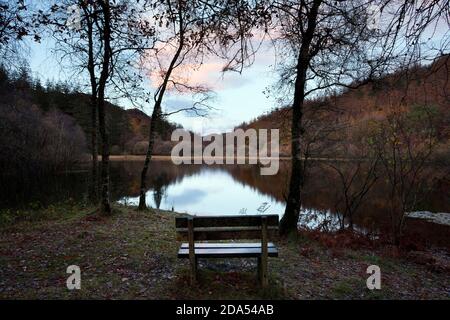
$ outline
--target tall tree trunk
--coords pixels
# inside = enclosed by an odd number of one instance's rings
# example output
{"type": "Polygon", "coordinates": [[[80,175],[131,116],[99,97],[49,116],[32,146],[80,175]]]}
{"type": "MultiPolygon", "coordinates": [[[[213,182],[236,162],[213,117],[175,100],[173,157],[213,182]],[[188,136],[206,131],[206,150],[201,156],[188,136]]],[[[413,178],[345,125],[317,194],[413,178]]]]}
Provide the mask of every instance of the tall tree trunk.
{"type": "Polygon", "coordinates": [[[106,129],[105,116],[105,103],[104,98],[100,93],[98,103],[99,128],[102,144],[101,152],[102,156],[101,167],[101,213],[107,215],[111,214],[111,210],[109,196],[109,143],[108,134],[106,129]]]}
{"type": "Polygon", "coordinates": [[[105,90],[106,84],[109,74],[109,67],[111,55],[110,40],[111,33],[110,28],[110,11],[109,0],[101,0],[100,4],[102,8],[104,22],[103,31],[103,38],[104,46],[102,68],[99,81],[98,90],[98,99],[97,103],[98,107],[99,125],[99,129],[102,142],[101,181],[101,213],[107,215],[111,214],[111,209],[109,195],[109,139],[106,127],[105,114],[105,90]]]}
{"type": "Polygon", "coordinates": [[[98,200],[98,158],[97,135],[97,83],[95,75],[95,71],[93,47],[93,28],[94,18],[88,10],[87,6],[82,1],[82,8],[83,8],[87,23],[88,51],[88,71],[90,76],[91,92],[90,102],[91,108],[91,143],[92,165],[92,178],[90,188],[90,199],[95,204],[98,200]]]}
{"type": "Polygon", "coordinates": [[[302,36],[302,40],[297,62],[297,68],[294,95],[291,131],[292,131],[291,150],[292,164],[288,196],[284,215],[280,222],[280,233],[283,235],[296,231],[301,207],[301,190],[304,180],[304,173],[302,161],[301,139],[304,132],[302,122],[305,94],[307,72],[311,58],[310,49],[316,27],[318,10],[322,0],[315,0],[308,14],[307,28],[302,36]]]}
{"type": "MultiPolygon", "coordinates": [[[[297,76],[294,97],[293,112],[291,130],[292,130],[291,153],[292,158],[291,161],[292,164],[290,178],[289,190],[285,212],[280,224],[280,234],[285,235],[296,230],[301,206],[301,185],[302,187],[304,177],[303,172],[303,166],[301,156],[302,155],[300,142],[303,131],[302,126],[304,91],[306,71],[303,76],[297,73],[297,76]]],[[[300,66],[297,70],[301,71],[300,66]]]]}
{"type": "Polygon", "coordinates": [[[91,133],[91,146],[92,164],[91,173],[92,177],[90,185],[90,196],[91,202],[96,203],[98,199],[98,159],[97,136],[97,101],[95,96],[91,96],[91,120],[92,124],[91,133]]]}
{"type": "Polygon", "coordinates": [[[151,123],[149,133],[149,143],[143,168],[141,173],[140,190],[140,194],[138,210],[144,210],[147,208],[145,195],[146,191],[146,178],[152,155],[154,143],[156,136],[156,128],[161,117],[161,108],[162,102],[171,74],[176,67],[177,62],[184,46],[184,25],[183,20],[181,2],[178,9],[179,29],[179,42],[177,50],[173,56],[158,92],[157,97],[152,115],[151,123]]]}
{"type": "Polygon", "coordinates": [[[146,193],[146,179],[148,170],[152,155],[154,143],[155,142],[158,122],[160,119],[161,111],[160,106],[156,103],[152,114],[150,127],[149,132],[149,141],[143,168],[141,174],[139,203],[138,210],[144,210],[147,208],[145,195],[146,193]]]}

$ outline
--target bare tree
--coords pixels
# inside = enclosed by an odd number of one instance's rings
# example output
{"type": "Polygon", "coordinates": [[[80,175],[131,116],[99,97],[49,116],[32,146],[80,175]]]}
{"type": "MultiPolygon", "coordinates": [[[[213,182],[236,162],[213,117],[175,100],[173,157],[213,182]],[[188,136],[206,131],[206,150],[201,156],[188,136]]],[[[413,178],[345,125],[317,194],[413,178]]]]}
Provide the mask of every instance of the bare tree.
{"type": "Polygon", "coordinates": [[[371,134],[372,144],[379,157],[383,172],[390,191],[386,194],[391,222],[392,241],[399,246],[403,231],[405,214],[413,210],[419,201],[426,178],[426,164],[431,158],[438,143],[436,125],[437,112],[428,106],[416,106],[412,107],[400,106],[394,106],[386,120],[375,125],[371,134]]]}
{"type": "Polygon", "coordinates": [[[56,110],[51,110],[44,114],[38,107],[18,103],[14,97],[9,97],[11,102],[7,103],[0,102],[0,141],[2,145],[2,150],[0,158],[0,167],[5,176],[12,175],[20,179],[27,179],[31,176],[65,171],[71,169],[80,162],[85,151],[85,135],[73,118],[56,110]]]}
{"type": "Polygon", "coordinates": [[[292,170],[285,214],[281,222],[281,230],[284,234],[296,229],[301,202],[301,188],[305,174],[302,164],[302,142],[306,131],[303,120],[305,100],[310,96],[323,94],[326,89],[331,88],[348,87],[352,88],[363,84],[387,71],[391,71],[398,67],[398,63],[411,62],[412,58],[423,57],[419,40],[427,28],[439,22],[448,12],[448,7],[436,1],[429,3],[422,2],[419,6],[413,1],[406,1],[401,4],[390,1],[363,1],[339,2],[322,0],[302,1],[275,1],[270,4],[276,13],[275,26],[272,25],[275,42],[281,44],[278,54],[282,57],[279,64],[281,73],[280,83],[288,90],[283,94],[294,97],[291,101],[293,110],[292,123],[292,170]],[[372,5],[378,6],[380,15],[388,20],[387,26],[382,22],[377,26],[370,28],[367,23],[370,17],[367,9],[372,5]]]}
{"type": "MultiPolygon", "coordinates": [[[[180,68],[187,62],[193,64],[202,65],[204,54],[214,52],[213,48],[212,39],[224,28],[219,25],[222,21],[218,18],[222,16],[224,8],[213,2],[203,1],[168,0],[161,3],[161,8],[164,13],[158,16],[161,25],[168,27],[169,36],[163,34],[159,41],[160,46],[153,50],[151,58],[156,60],[160,77],[160,82],[154,96],[154,103],[149,132],[149,141],[143,168],[141,174],[139,206],[139,211],[147,208],[145,199],[147,174],[150,164],[158,124],[162,117],[171,115],[180,112],[189,112],[199,116],[205,116],[210,108],[207,102],[210,97],[208,88],[197,84],[192,84],[175,75],[175,71],[180,68]],[[166,113],[162,112],[162,104],[166,93],[170,88],[179,92],[189,92],[195,94],[199,99],[189,106],[182,107],[166,113]],[[160,58],[160,54],[170,57],[167,67],[160,58]]],[[[224,40],[223,44],[228,42],[224,40]]]]}
{"type": "MultiPolygon", "coordinates": [[[[440,67],[446,68],[450,47],[450,1],[405,1],[400,3],[390,0],[380,1],[381,15],[387,18],[383,48],[387,56],[394,58],[394,67],[401,70],[406,85],[403,97],[399,101],[391,102],[390,110],[386,119],[376,125],[372,132],[373,145],[378,155],[390,191],[387,196],[391,223],[391,233],[394,244],[399,245],[402,237],[406,212],[414,209],[423,194],[423,189],[427,181],[425,165],[432,159],[435,149],[439,142],[436,121],[436,111],[431,105],[407,105],[407,99],[410,76],[415,70],[414,66],[433,61],[438,57],[441,61],[438,68],[431,68],[430,73],[438,72],[440,67]],[[440,31],[439,42],[431,41],[440,31]]],[[[446,80],[443,87],[448,86],[446,80]]]]}
{"type": "Polygon", "coordinates": [[[111,60],[111,12],[109,0],[100,1],[101,10],[103,17],[101,35],[103,50],[103,55],[100,75],[98,83],[97,100],[97,104],[99,120],[99,129],[102,141],[102,148],[101,153],[102,157],[101,176],[101,212],[104,214],[111,214],[111,211],[109,195],[109,138],[106,130],[105,115],[105,95],[106,83],[109,77],[110,71],[109,71],[111,60]]]}
{"type": "Polygon", "coordinates": [[[93,184],[92,189],[96,191],[97,161],[97,122],[102,144],[101,149],[102,160],[101,171],[101,211],[107,214],[111,211],[109,200],[109,152],[108,133],[106,123],[107,99],[124,98],[133,103],[138,104],[145,100],[145,92],[142,86],[144,79],[140,69],[141,60],[145,57],[145,50],[153,47],[154,43],[153,38],[154,29],[151,23],[143,16],[147,9],[148,3],[139,4],[139,1],[100,1],[68,0],[63,3],[50,3],[49,9],[38,14],[40,26],[51,27],[53,37],[56,41],[56,53],[60,56],[63,66],[72,68],[77,75],[82,75],[86,69],[86,81],[89,85],[92,120],[91,143],[93,184]]]}
{"type": "Polygon", "coordinates": [[[23,0],[12,1],[0,0],[0,59],[8,68],[15,67],[13,68],[20,67],[20,64],[24,58],[23,52],[26,47],[24,44],[23,40],[28,37],[32,37],[35,41],[39,42],[41,38],[38,32],[34,29],[31,18],[30,9],[31,4],[28,4],[23,0]]]}
{"type": "MultiPolygon", "coordinates": [[[[200,85],[192,85],[173,76],[175,69],[182,67],[184,63],[188,61],[199,66],[203,63],[203,58],[209,54],[219,57],[227,61],[222,71],[234,71],[241,72],[246,67],[252,64],[254,56],[258,48],[253,47],[251,40],[252,36],[251,32],[254,28],[265,26],[270,17],[264,3],[260,1],[247,1],[225,0],[212,1],[206,0],[168,0],[155,2],[154,8],[163,8],[160,13],[156,16],[160,26],[166,25],[171,32],[168,38],[160,40],[165,45],[172,46],[171,58],[167,67],[157,65],[161,71],[161,82],[154,95],[154,105],[149,133],[149,142],[143,169],[141,175],[139,210],[146,209],[145,195],[146,189],[145,182],[151,159],[156,132],[156,127],[162,116],[168,116],[174,113],[183,112],[191,112],[198,116],[205,116],[207,110],[212,109],[207,102],[209,100],[208,89],[200,85]],[[161,107],[164,96],[169,86],[177,91],[194,93],[200,98],[191,105],[163,114],[161,107]]],[[[158,62],[158,49],[155,49],[155,57],[158,62]]]]}
{"type": "Polygon", "coordinates": [[[272,27],[275,43],[280,45],[278,53],[282,62],[278,64],[281,72],[280,83],[288,90],[284,92],[293,95],[292,104],[291,142],[292,166],[286,209],[280,225],[282,235],[296,230],[301,204],[301,188],[305,174],[302,162],[302,140],[305,134],[305,125],[303,119],[305,102],[308,97],[320,94],[331,88],[342,87],[355,87],[367,82],[374,76],[380,74],[382,64],[375,52],[375,45],[381,34],[368,28],[366,22],[368,16],[366,9],[371,1],[355,1],[343,3],[332,1],[312,0],[314,1],[276,1],[272,3],[273,10],[278,17],[272,27]]]}
{"type": "Polygon", "coordinates": [[[367,198],[368,193],[372,188],[379,177],[377,173],[379,159],[378,157],[374,159],[367,159],[348,162],[343,162],[336,164],[329,163],[328,165],[338,173],[340,185],[338,199],[335,205],[336,211],[340,213],[339,217],[341,230],[345,228],[347,223],[349,229],[353,231],[354,225],[354,219],[361,206],[367,198]]]}

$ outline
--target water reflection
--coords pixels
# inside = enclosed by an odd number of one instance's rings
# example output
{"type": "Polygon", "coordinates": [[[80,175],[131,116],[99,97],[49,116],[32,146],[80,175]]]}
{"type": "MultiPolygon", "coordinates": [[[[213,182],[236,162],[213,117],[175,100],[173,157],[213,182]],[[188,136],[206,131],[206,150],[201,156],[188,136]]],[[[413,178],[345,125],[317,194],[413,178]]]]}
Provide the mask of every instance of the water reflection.
{"type": "MultiPolygon", "coordinates": [[[[183,165],[177,166],[168,161],[152,161],[147,182],[148,189],[146,196],[147,203],[153,207],[201,215],[210,214],[220,215],[233,214],[255,214],[259,212],[283,215],[288,186],[290,165],[288,161],[280,161],[280,170],[276,176],[261,176],[258,165],[224,165],[220,166],[192,165],[183,165]]],[[[13,208],[38,203],[41,207],[70,199],[77,201],[86,201],[88,192],[89,172],[87,167],[86,170],[59,176],[47,177],[43,180],[35,178],[24,183],[16,179],[2,177],[0,185],[0,208],[13,208]]],[[[340,212],[339,198],[342,193],[337,173],[322,161],[311,166],[302,194],[302,213],[300,222],[308,226],[336,229],[340,212]]],[[[389,230],[389,217],[385,195],[388,190],[384,179],[379,179],[370,192],[367,199],[361,206],[354,220],[355,226],[368,231],[389,230]]],[[[142,161],[111,162],[111,200],[135,205],[138,201],[142,161]]],[[[426,210],[434,212],[450,212],[450,183],[448,179],[435,180],[437,168],[429,167],[429,186],[425,189],[430,190],[416,210],[426,210]]],[[[449,227],[431,224],[421,221],[410,221],[407,226],[408,231],[415,234],[428,241],[438,238],[438,242],[449,246],[449,227]]],[[[348,162],[344,165],[353,165],[348,162]]]]}
{"type": "MultiPolygon", "coordinates": [[[[175,166],[169,161],[152,161],[151,175],[146,183],[149,187],[146,196],[147,203],[153,207],[200,215],[255,214],[263,211],[268,214],[283,214],[285,207],[285,197],[287,193],[289,170],[289,162],[280,162],[280,172],[274,176],[260,176],[258,165],[229,165],[223,166],[185,165],[175,166]]],[[[337,173],[324,163],[317,163],[312,166],[302,194],[302,210],[299,223],[309,227],[335,231],[339,225],[339,216],[341,191],[337,173]]],[[[385,196],[387,189],[384,180],[380,179],[371,191],[367,199],[362,205],[354,219],[355,229],[375,233],[389,230],[390,223],[385,196]]],[[[140,163],[112,163],[113,187],[122,185],[122,188],[114,190],[115,201],[134,205],[138,204],[140,163]]],[[[419,206],[431,211],[450,212],[449,185],[445,180],[438,183],[419,206]]],[[[414,221],[408,224],[409,231],[428,241],[437,237],[439,243],[448,244],[450,229],[414,221]]],[[[349,162],[341,165],[352,166],[349,162]]],[[[430,168],[430,172],[434,172],[436,168],[430,168]]]]}
{"type": "MultiPolygon", "coordinates": [[[[230,173],[224,170],[202,166],[196,174],[187,176],[162,188],[157,184],[145,194],[147,203],[153,207],[169,210],[173,209],[178,212],[184,212],[199,215],[233,215],[242,213],[251,214],[255,214],[263,210],[267,214],[281,214],[284,212],[285,204],[277,200],[275,197],[265,194],[250,186],[236,181],[230,173]],[[160,190],[164,190],[162,195],[160,190]],[[266,203],[264,207],[260,206],[266,203]]],[[[126,196],[119,199],[119,203],[125,203],[133,205],[137,205],[139,200],[137,196],[126,196]]]]}

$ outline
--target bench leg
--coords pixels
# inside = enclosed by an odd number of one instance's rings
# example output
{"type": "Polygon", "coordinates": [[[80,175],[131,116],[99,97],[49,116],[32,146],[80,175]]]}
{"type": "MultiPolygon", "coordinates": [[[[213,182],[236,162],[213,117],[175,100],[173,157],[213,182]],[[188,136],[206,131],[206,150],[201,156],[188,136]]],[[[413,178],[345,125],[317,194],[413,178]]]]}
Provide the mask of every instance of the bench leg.
{"type": "Polygon", "coordinates": [[[262,287],[264,288],[268,286],[268,275],[267,256],[265,259],[264,256],[258,259],[260,260],[259,263],[260,267],[258,268],[259,270],[259,276],[261,284],[262,287]]]}
{"type": "Polygon", "coordinates": [[[268,276],[267,259],[263,259],[263,257],[258,257],[257,260],[258,261],[257,272],[258,279],[262,287],[267,287],[268,283],[268,276]]]}
{"type": "Polygon", "coordinates": [[[195,284],[197,279],[197,258],[195,255],[194,228],[193,221],[192,217],[188,219],[188,231],[189,251],[189,256],[191,272],[190,278],[191,276],[191,284],[195,284]]]}
{"type": "Polygon", "coordinates": [[[197,257],[193,256],[195,257],[190,257],[190,278],[191,284],[195,284],[197,281],[197,257]]]}
{"type": "Polygon", "coordinates": [[[257,260],[257,273],[258,281],[262,282],[261,281],[261,273],[262,275],[261,268],[261,257],[258,257],[257,260]]]}

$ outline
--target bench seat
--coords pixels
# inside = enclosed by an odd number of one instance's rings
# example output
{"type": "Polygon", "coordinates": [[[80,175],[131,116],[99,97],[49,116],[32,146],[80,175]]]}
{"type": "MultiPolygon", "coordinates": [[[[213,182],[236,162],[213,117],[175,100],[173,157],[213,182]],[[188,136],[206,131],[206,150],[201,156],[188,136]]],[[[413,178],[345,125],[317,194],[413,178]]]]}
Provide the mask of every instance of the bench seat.
{"type": "Polygon", "coordinates": [[[267,287],[268,283],[268,257],[278,257],[278,249],[272,241],[278,238],[279,215],[228,215],[226,216],[192,216],[176,217],[175,221],[177,240],[182,242],[178,252],[178,258],[185,258],[189,259],[191,284],[196,284],[198,260],[202,258],[257,258],[258,276],[261,282],[262,287],[267,287]]]}
{"type": "MultiPolygon", "coordinates": [[[[262,253],[261,247],[261,243],[241,243],[237,242],[235,243],[195,243],[195,255],[199,258],[230,258],[234,257],[238,258],[253,257],[260,257],[262,253]]],[[[178,258],[189,258],[189,243],[182,243],[178,252],[178,258]]],[[[278,249],[272,242],[268,242],[268,257],[278,257],[278,249]]]]}

